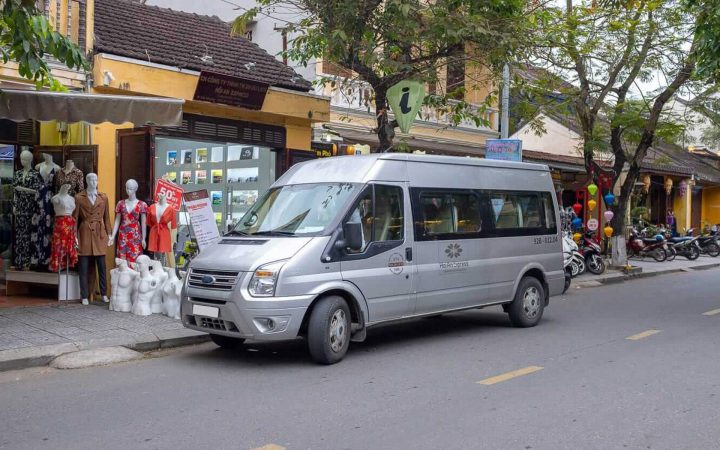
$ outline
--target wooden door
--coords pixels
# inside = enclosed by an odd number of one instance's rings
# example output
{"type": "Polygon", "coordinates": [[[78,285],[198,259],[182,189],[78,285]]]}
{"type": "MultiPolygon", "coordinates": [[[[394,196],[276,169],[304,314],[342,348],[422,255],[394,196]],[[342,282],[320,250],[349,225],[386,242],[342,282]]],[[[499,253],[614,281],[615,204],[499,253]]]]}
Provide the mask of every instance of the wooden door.
{"type": "Polygon", "coordinates": [[[701,222],[702,214],[702,190],[698,189],[696,193],[694,189],[688,188],[688,195],[692,195],[691,212],[691,225],[699,234],[702,230],[702,226],[701,222]]]}
{"type": "Polygon", "coordinates": [[[125,184],[128,179],[133,179],[137,181],[138,185],[137,197],[148,204],[152,202],[154,171],[154,132],[150,127],[139,129],[119,130],[117,137],[116,194],[116,199],[125,198],[125,184]]]}

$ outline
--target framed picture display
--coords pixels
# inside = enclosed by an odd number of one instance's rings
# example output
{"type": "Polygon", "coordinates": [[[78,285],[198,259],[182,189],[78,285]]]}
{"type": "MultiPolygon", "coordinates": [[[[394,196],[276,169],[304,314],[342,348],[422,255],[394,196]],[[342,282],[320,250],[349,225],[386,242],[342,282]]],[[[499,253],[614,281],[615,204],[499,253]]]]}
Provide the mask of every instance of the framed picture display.
{"type": "Polygon", "coordinates": [[[178,152],[176,151],[168,151],[167,154],[167,160],[166,162],[168,166],[177,166],[178,162],[178,152]]]}
{"type": "Polygon", "coordinates": [[[196,178],[195,183],[198,184],[206,184],[207,182],[207,171],[205,170],[199,170],[197,171],[196,172],[196,178]]]}
{"type": "Polygon", "coordinates": [[[181,184],[186,185],[191,183],[192,177],[192,171],[182,171],[181,174],[181,184]]]}
{"type": "Polygon", "coordinates": [[[214,206],[218,206],[222,205],[222,191],[211,191],[211,197],[212,205],[214,206]]]}
{"type": "Polygon", "coordinates": [[[211,162],[214,163],[218,163],[223,161],[224,147],[212,147],[211,152],[211,162]]]}
{"type": "Polygon", "coordinates": [[[223,183],[223,173],[222,169],[214,169],[211,171],[212,179],[212,183],[214,184],[223,183]]]}
{"type": "Polygon", "coordinates": [[[181,164],[192,164],[193,160],[193,150],[187,149],[189,150],[182,150],[181,153],[181,164]]]}
{"type": "Polygon", "coordinates": [[[208,149],[206,148],[200,148],[196,150],[196,163],[204,163],[208,162],[208,149]]]}
{"type": "Polygon", "coordinates": [[[174,183],[177,183],[177,172],[173,172],[167,172],[164,177],[166,179],[174,183]]]}

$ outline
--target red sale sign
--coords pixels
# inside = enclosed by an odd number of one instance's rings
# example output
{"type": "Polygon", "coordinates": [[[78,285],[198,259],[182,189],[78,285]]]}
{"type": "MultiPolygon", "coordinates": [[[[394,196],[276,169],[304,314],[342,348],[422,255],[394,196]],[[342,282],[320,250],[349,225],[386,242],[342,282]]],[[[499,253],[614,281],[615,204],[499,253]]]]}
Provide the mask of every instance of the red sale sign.
{"type": "Polygon", "coordinates": [[[157,201],[159,195],[161,194],[165,196],[168,204],[177,211],[180,211],[182,202],[183,189],[174,183],[165,179],[159,179],[156,184],[154,199],[157,201]]]}

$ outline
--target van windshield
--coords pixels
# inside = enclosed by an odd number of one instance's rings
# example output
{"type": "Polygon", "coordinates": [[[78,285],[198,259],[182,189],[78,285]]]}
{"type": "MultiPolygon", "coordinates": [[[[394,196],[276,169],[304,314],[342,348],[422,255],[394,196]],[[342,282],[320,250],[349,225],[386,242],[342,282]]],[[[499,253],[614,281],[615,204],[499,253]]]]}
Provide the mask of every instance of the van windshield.
{"type": "Polygon", "coordinates": [[[307,235],[320,233],[327,228],[355,195],[359,188],[357,184],[345,183],[319,183],[282,186],[271,189],[248,211],[230,232],[230,234],[251,235],[307,235]]]}

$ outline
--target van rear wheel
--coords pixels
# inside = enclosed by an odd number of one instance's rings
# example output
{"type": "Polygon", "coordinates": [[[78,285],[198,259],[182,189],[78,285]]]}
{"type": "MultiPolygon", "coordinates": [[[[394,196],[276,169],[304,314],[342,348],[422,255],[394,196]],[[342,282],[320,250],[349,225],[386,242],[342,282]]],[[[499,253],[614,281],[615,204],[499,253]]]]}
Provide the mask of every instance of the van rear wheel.
{"type": "Polygon", "coordinates": [[[224,349],[236,349],[242,346],[245,340],[246,339],[241,338],[237,338],[229,337],[221,335],[214,334],[210,334],[210,338],[215,344],[224,349]]]}
{"type": "Polygon", "coordinates": [[[533,327],[539,322],[543,314],[545,303],[545,294],[543,286],[540,281],[533,277],[525,277],[521,281],[516,292],[514,301],[508,305],[507,311],[511,322],[515,327],[533,327]]]}
{"type": "Polygon", "coordinates": [[[309,353],[314,361],[321,364],[333,364],[343,359],[349,347],[351,330],[350,311],[346,301],[340,296],[328,296],[319,300],[312,310],[308,324],[307,337],[309,353]]]}

